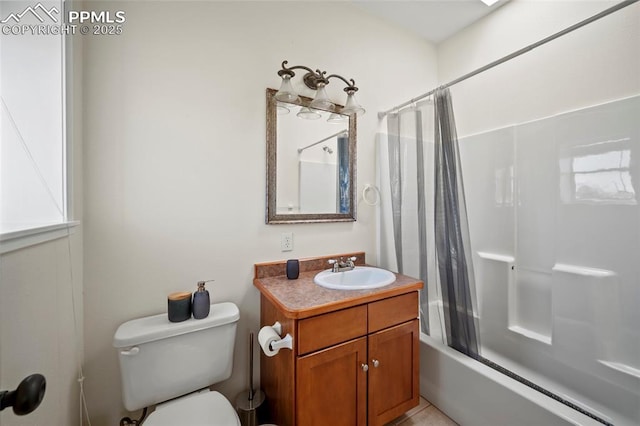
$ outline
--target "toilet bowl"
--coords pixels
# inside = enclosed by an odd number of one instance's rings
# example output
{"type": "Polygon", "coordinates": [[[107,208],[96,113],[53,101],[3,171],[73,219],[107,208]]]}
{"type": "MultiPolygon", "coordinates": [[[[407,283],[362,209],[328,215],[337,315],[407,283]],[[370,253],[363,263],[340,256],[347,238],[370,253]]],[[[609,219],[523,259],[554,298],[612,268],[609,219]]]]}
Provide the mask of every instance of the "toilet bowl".
{"type": "Polygon", "coordinates": [[[117,349],[122,383],[122,398],[125,407],[129,412],[156,405],[155,409],[143,424],[147,426],[175,425],[194,426],[240,426],[240,420],[231,403],[220,393],[208,391],[192,393],[229,378],[232,372],[235,337],[240,312],[234,303],[211,304],[209,317],[202,319],[191,319],[177,323],[168,322],[167,313],[131,320],[121,325],[115,333],[113,345],[117,349]]]}

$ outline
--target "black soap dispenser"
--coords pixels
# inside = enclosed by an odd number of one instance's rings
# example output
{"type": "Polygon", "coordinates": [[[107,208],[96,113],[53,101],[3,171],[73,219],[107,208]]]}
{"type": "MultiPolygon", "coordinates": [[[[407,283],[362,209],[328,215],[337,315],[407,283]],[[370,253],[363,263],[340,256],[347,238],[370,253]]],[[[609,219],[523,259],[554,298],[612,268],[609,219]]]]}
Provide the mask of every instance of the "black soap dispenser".
{"type": "Polygon", "coordinates": [[[207,281],[200,281],[197,283],[198,287],[197,291],[193,295],[193,301],[192,311],[194,319],[201,319],[205,318],[209,315],[210,309],[210,297],[209,293],[205,288],[205,283],[213,280],[207,281]]]}

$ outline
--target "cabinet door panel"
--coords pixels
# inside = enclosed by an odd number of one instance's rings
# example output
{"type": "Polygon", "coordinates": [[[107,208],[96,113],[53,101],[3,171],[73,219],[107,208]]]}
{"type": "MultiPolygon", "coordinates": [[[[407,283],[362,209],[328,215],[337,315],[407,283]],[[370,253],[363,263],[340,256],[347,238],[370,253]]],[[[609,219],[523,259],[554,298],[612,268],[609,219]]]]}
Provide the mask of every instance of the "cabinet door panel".
{"type": "Polygon", "coordinates": [[[366,363],[366,353],[367,349],[366,338],[360,338],[355,340],[320,351],[297,359],[297,367],[296,424],[300,426],[365,426],[367,422],[367,372],[362,369],[361,365],[366,363]]]}
{"type": "Polygon", "coordinates": [[[419,404],[419,332],[418,319],[369,335],[369,379],[368,392],[369,398],[368,409],[369,425],[373,426],[385,424],[419,404]]]}

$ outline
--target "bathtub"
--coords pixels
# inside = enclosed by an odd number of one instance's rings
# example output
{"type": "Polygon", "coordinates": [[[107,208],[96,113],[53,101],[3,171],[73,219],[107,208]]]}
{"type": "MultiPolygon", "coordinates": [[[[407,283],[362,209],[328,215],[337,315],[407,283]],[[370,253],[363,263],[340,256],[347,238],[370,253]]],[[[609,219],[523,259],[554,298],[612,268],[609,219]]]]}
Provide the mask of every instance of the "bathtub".
{"type": "Polygon", "coordinates": [[[465,426],[540,426],[571,425],[602,426],[602,424],[506,376],[454,350],[428,335],[421,334],[420,351],[420,394],[459,424],[465,426]]]}

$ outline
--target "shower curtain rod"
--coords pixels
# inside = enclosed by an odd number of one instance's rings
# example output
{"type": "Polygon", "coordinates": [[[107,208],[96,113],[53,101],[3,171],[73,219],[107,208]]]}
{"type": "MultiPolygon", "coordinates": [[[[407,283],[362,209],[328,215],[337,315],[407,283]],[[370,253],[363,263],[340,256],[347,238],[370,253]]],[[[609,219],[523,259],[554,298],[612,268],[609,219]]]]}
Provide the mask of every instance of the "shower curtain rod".
{"type": "Polygon", "coordinates": [[[601,12],[541,40],[516,51],[499,59],[466,74],[417,97],[411,99],[388,110],[378,113],[379,120],[383,118],[391,112],[396,112],[412,104],[433,94],[438,89],[442,89],[447,88],[492,68],[514,58],[519,56],[547,43],[595,21],[639,1],[640,0],[625,0],[601,12]]]}
{"type": "Polygon", "coordinates": [[[339,132],[329,136],[321,140],[311,144],[302,148],[298,148],[298,153],[300,153],[306,149],[307,149],[321,143],[338,136],[349,132],[346,129],[339,132]]]}

